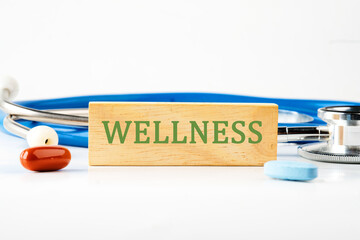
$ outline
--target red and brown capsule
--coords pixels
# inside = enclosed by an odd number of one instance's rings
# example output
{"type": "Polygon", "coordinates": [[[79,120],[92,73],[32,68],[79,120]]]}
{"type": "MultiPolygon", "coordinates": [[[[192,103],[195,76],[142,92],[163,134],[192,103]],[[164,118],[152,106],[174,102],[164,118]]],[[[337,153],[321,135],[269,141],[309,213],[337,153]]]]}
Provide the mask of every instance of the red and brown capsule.
{"type": "Polygon", "coordinates": [[[59,146],[39,146],[37,147],[32,147],[24,150],[20,155],[20,162],[26,169],[34,171],[54,171],[59,170],[67,166],[71,160],[71,156],[70,151],[66,148],[59,146]]]}

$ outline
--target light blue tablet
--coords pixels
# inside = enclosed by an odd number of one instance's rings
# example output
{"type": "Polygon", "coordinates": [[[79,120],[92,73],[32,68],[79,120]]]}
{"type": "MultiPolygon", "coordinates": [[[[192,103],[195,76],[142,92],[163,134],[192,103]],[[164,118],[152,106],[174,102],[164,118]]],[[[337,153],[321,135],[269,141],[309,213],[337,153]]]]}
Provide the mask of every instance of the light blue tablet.
{"type": "Polygon", "coordinates": [[[270,161],[264,164],[264,171],[265,175],[269,176],[269,177],[283,180],[304,181],[309,181],[315,179],[318,175],[318,169],[316,165],[310,163],[293,161],[282,161],[277,160],[275,161],[270,161]]]}

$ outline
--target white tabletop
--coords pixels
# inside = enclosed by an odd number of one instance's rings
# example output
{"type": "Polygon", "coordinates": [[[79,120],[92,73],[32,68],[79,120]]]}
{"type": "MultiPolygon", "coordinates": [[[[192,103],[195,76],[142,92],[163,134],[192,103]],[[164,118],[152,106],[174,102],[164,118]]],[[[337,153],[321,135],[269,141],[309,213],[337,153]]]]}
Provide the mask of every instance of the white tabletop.
{"type": "MultiPolygon", "coordinates": [[[[87,167],[87,148],[70,148],[73,156],[70,164],[66,169],[56,172],[37,173],[23,169],[19,161],[19,154],[26,146],[26,141],[0,133],[0,187],[1,191],[0,206],[0,239],[146,239],[309,239],[313,238],[326,239],[358,239],[360,231],[358,227],[357,217],[360,213],[360,165],[333,164],[313,162],[319,167],[319,177],[311,182],[298,182],[275,180],[263,175],[263,167],[87,167]]],[[[307,161],[296,156],[296,146],[280,146],[278,156],[282,160],[307,161]]]]}

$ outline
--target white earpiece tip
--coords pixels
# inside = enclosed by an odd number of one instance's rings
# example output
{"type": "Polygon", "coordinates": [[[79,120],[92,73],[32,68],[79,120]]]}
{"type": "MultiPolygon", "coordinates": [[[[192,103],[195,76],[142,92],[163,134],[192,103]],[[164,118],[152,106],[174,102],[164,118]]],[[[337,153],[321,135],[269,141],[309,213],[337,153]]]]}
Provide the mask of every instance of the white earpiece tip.
{"type": "Polygon", "coordinates": [[[0,76],[0,94],[4,95],[3,96],[3,99],[8,100],[14,99],[18,93],[19,89],[19,87],[17,81],[13,78],[9,76],[0,76]]]}
{"type": "Polygon", "coordinates": [[[38,126],[31,129],[30,130],[27,134],[27,141],[29,146],[32,147],[48,145],[57,145],[58,143],[58,136],[56,132],[53,128],[46,126],[38,126]]]}

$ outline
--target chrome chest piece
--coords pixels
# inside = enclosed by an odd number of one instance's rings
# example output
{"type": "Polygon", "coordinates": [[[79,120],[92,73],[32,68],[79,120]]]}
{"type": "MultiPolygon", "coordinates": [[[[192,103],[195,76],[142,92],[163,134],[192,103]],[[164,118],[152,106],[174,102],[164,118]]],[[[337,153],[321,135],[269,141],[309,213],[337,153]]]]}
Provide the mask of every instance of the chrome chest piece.
{"type": "Polygon", "coordinates": [[[344,163],[360,163],[360,106],[334,106],[332,107],[326,107],[318,110],[318,116],[328,124],[328,129],[330,136],[327,142],[314,143],[302,145],[298,147],[298,154],[305,158],[318,161],[344,163]]]}

